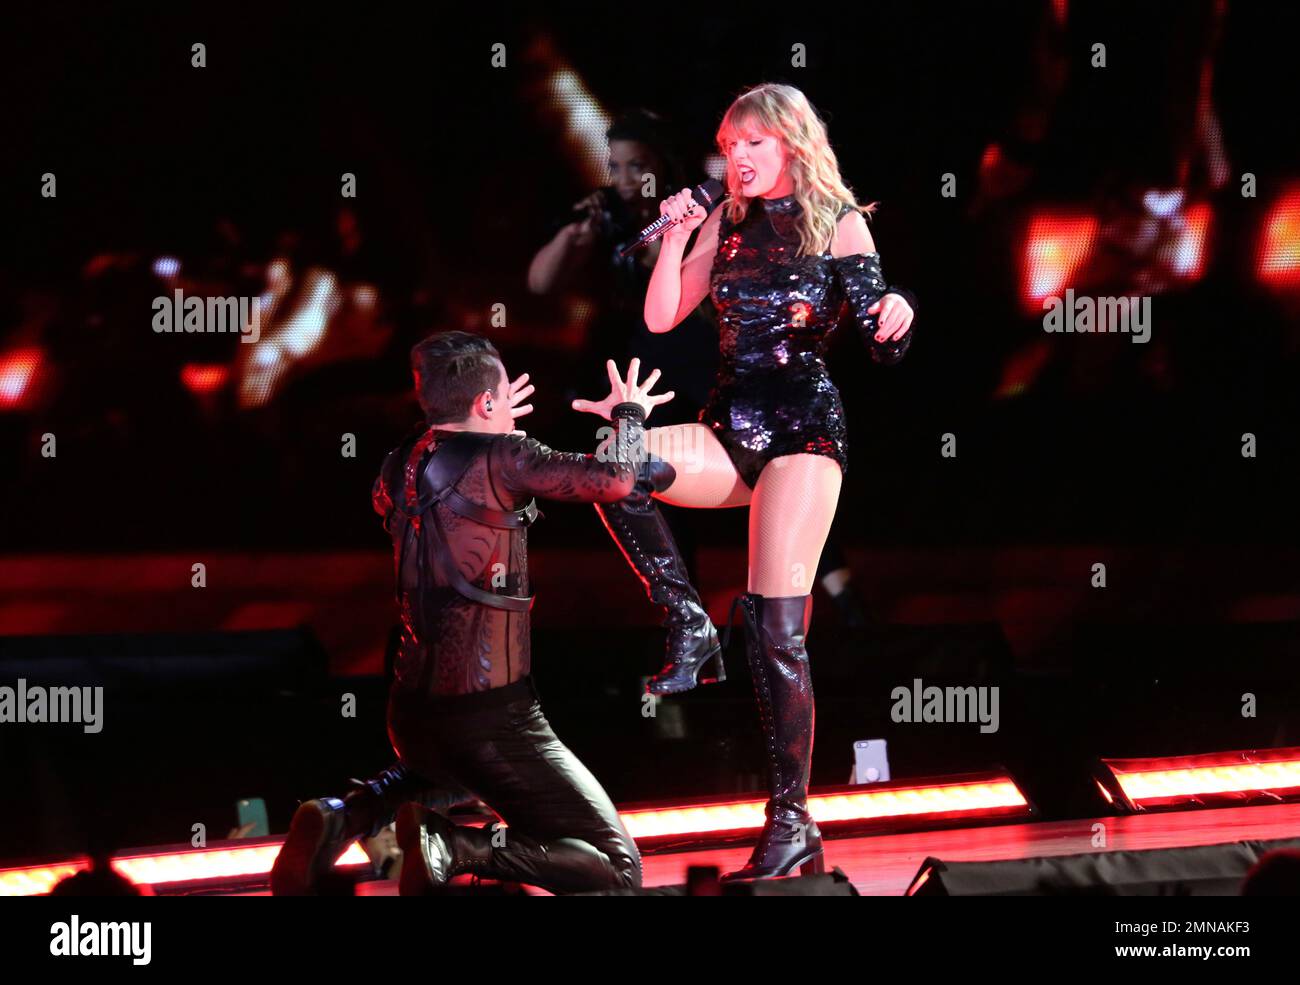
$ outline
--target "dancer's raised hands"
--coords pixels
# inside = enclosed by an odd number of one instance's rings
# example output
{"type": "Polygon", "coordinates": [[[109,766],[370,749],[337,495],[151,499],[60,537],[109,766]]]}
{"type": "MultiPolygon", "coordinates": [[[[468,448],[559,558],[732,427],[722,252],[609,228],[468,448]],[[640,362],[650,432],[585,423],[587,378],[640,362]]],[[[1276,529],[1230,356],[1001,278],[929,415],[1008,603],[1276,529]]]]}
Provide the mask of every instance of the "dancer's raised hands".
{"type": "Polygon", "coordinates": [[[672,400],[676,391],[671,391],[658,395],[653,395],[649,392],[662,374],[659,369],[654,369],[643,383],[638,383],[640,360],[634,357],[630,362],[626,378],[621,378],[614,359],[607,360],[607,369],[611,385],[611,393],[599,402],[577,399],[570,404],[574,410],[598,414],[607,420],[611,419],[611,409],[619,403],[633,402],[641,405],[648,419],[654,407],[672,400]]]}

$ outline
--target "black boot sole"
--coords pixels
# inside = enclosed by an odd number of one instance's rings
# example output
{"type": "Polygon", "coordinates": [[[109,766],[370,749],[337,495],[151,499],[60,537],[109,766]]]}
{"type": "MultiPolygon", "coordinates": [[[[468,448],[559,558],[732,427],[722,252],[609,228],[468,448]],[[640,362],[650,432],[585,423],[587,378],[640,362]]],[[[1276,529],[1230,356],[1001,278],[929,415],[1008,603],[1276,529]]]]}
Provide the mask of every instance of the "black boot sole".
{"type": "Polygon", "coordinates": [[[701,661],[690,682],[679,686],[666,687],[655,683],[662,674],[650,679],[646,685],[646,694],[667,695],[683,693],[703,684],[724,683],[726,678],[722,644],[718,642],[701,661]]]}
{"type": "Polygon", "coordinates": [[[300,805],[293,817],[288,835],[272,867],[270,880],[272,896],[302,896],[315,894],[324,878],[330,874],[334,864],[347,848],[348,841],[336,840],[332,829],[341,826],[341,818],[334,817],[336,813],[320,800],[311,800],[300,805]]]}
{"type": "Polygon", "coordinates": [[[797,859],[786,866],[774,871],[746,874],[744,869],[722,875],[719,881],[723,883],[749,881],[788,877],[797,867],[803,877],[825,873],[825,863],[824,850],[819,848],[814,854],[797,859]]]}

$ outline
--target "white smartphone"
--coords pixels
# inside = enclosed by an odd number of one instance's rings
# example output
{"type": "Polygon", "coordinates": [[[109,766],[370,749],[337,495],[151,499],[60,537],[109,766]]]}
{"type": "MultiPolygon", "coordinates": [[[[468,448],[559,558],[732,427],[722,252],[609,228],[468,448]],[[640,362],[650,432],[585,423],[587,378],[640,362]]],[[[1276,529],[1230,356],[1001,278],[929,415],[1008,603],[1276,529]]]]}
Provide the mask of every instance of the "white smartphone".
{"type": "Polygon", "coordinates": [[[860,740],[854,743],[854,764],[849,783],[854,784],[861,784],[888,781],[890,777],[886,739],[873,739],[871,740],[860,740]]]}

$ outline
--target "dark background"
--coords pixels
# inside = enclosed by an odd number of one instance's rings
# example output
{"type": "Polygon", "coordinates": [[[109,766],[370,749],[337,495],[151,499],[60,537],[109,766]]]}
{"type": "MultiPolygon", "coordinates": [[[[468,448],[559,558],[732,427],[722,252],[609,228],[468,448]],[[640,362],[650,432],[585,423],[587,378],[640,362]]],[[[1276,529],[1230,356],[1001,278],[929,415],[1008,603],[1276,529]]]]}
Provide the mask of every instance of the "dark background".
{"type": "Polygon", "coordinates": [[[549,220],[585,194],[530,93],[524,51],[545,36],[607,109],[644,104],[673,117],[700,161],[723,110],[737,91],[760,80],[790,80],[825,114],[844,175],[863,200],[882,202],[874,228],[888,275],[924,299],[915,345],[905,364],[886,372],[870,365],[852,332],[840,332],[831,367],[848,403],[854,464],[844,498],[869,508],[842,512],[849,537],[902,543],[1015,542],[1097,538],[1155,541],[1273,539],[1290,520],[1294,340],[1284,304],[1255,282],[1251,245],[1264,212],[1297,169],[1297,141],[1286,110],[1298,87],[1286,13],[1268,4],[1232,4],[1218,58],[1215,91],[1234,179],[1213,197],[1217,228],[1204,279],[1154,299],[1155,339],[1143,347],[1122,338],[1056,338],[1050,363],[1018,399],[992,400],[1005,360],[1042,331],[1020,305],[1015,223],[1032,204],[1086,208],[1125,183],[1168,184],[1181,108],[1195,99],[1195,74],[1174,85],[1208,4],[1075,5],[1069,35],[1073,74],[1040,148],[1031,185],[974,222],[965,215],[981,154],[1030,95],[1033,27],[1041,5],[873,5],[860,11],[751,26],[701,11],[671,30],[615,7],[450,21],[421,11],[341,17],[266,9],[200,14],[81,11],[12,22],[4,66],[21,97],[10,101],[5,191],[7,260],[0,295],[10,332],[29,322],[34,293],[54,307],[41,334],[54,380],[38,412],[3,414],[0,428],[16,445],[18,484],[6,484],[7,543],[20,549],[374,544],[377,529],[365,501],[378,461],[414,417],[405,350],[430,330],[486,322],[492,302],[507,303],[508,328],[492,331],[512,373],[528,370],[538,386],[530,434],[587,443],[593,428],[567,408],[567,393],[599,394],[608,347],[564,333],[562,308],[526,293],[523,274],[549,220]],[[181,363],[231,358],[234,339],[154,336],[149,299],[162,292],[147,261],[166,252],[192,269],[268,261],[281,231],[297,231],[301,264],[334,258],[333,221],[342,171],[357,174],[363,247],[353,267],[378,286],[392,337],[381,358],[331,364],[290,380],[268,408],[204,413],[177,379],[181,363]],[[85,264],[106,250],[139,253],[138,268],[87,281],[85,264]],[[77,454],[28,465],[46,429],[77,454]],[[213,224],[225,216],[241,231],[238,247],[219,247],[213,224]],[[1110,67],[1087,70],[1087,44],[1106,41],[1110,67]],[[490,69],[488,49],[501,40],[517,67],[490,69]],[[958,459],[937,457],[938,434],[959,434],[958,459]],[[359,434],[358,458],[340,459],[337,434],[359,434]],[[40,199],[37,174],[57,173],[58,199],[40,199]],[[1261,197],[1240,198],[1237,174],[1256,173],[1261,197]],[[59,524],[20,522],[36,505],[61,515],[59,524]],[[1240,434],[1258,435],[1261,457],[1242,461],[1240,434]],[[208,44],[208,68],[188,66],[193,40],[208,44]],[[793,42],[808,45],[808,68],[789,68],[793,42]],[[958,199],[938,195],[942,173],[957,175],[958,199]],[[282,503],[298,500],[297,523],[284,523],[282,503]],[[83,503],[84,479],[93,474],[96,506],[83,503]],[[887,479],[888,513],[870,508],[887,479]]]}

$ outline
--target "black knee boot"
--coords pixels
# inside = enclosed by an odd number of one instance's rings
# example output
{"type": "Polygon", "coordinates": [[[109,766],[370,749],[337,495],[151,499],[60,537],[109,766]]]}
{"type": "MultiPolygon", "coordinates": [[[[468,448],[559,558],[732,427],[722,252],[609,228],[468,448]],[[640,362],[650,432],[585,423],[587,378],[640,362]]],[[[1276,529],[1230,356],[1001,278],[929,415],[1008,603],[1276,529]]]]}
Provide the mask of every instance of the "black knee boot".
{"type": "Polygon", "coordinates": [[[544,843],[508,828],[494,829],[458,825],[414,802],[400,807],[397,817],[397,840],[403,856],[399,895],[426,895],[442,888],[455,876],[466,873],[482,877],[539,886],[555,893],[638,888],[641,878],[639,859],[626,857],[615,860],[580,838],[555,838],[544,843]]]}
{"type": "Polygon", "coordinates": [[[650,600],[666,608],[664,624],[668,631],[664,667],[647,685],[648,693],[671,694],[689,690],[698,684],[726,680],[718,634],[690,580],[670,530],[651,494],[669,487],[677,474],[669,462],[649,457],[642,465],[634,491],[617,503],[595,504],[605,525],[645,587],[650,600]]]}
{"type": "Polygon", "coordinates": [[[349,844],[360,837],[373,837],[394,820],[398,807],[412,799],[435,809],[447,809],[472,798],[468,791],[449,787],[437,787],[398,763],[365,781],[352,779],[350,791],[342,798],[329,797],[310,800],[301,804],[295,813],[285,843],[271,868],[272,895],[309,895],[315,893],[349,844]]]}
{"type": "Polygon", "coordinates": [[[737,597],[731,611],[739,604],[744,612],[748,654],[766,747],[770,797],[765,809],[766,820],[758,842],[744,868],[723,876],[724,880],[777,877],[789,874],[798,866],[805,874],[822,871],[822,843],[819,829],[807,809],[807,789],[810,775],[814,722],[814,704],[808,656],[805,643],[811,612],[811,596],[768,597],[747,593],[737,597]]]}

